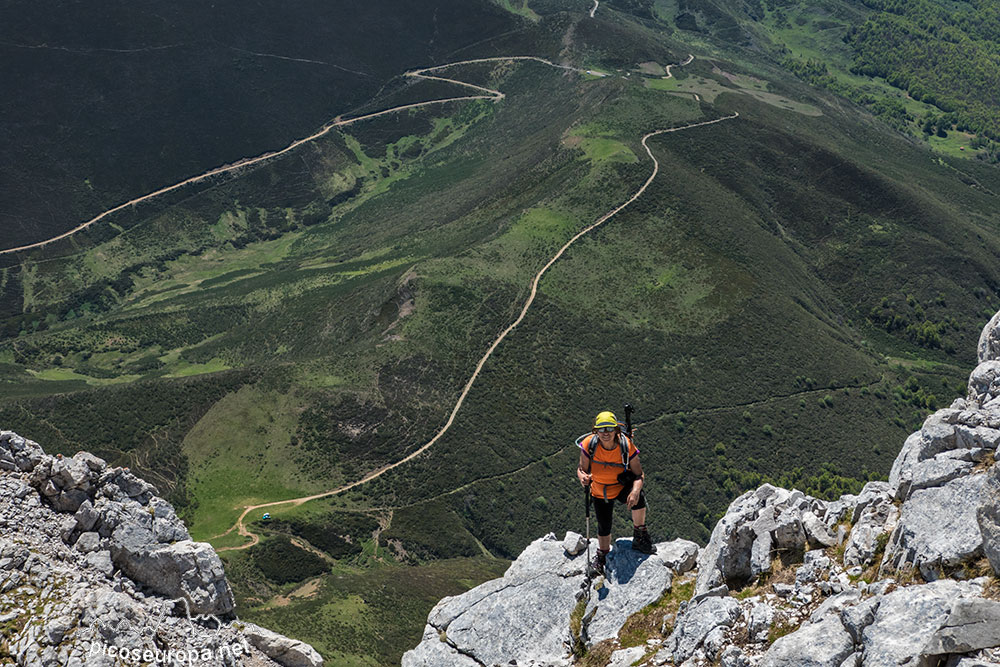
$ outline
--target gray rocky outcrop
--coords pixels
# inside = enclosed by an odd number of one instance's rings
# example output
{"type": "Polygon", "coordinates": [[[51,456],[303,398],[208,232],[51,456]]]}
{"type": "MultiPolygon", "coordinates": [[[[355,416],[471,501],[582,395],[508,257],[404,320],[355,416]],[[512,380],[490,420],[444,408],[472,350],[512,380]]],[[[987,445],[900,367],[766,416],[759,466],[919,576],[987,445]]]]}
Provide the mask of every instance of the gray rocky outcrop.
{"type": "Polygon", "coordinates": [[[997,312],[991,319],[984,328],[981,334],[977,347],[977,356],[980,363],[991,360],[1000,360],[1000,312],[997,312]]]}
{"type": "Polygon", "coordinates": [[[423,639],[418,646],[404,655],[403,667],[485,664],[507,664],[514,659],[518,665],[568,665],[575,640],[590,644],[616,636],[629,616],[657,600],[668,590],[675,575],[692,568],[697,546],[687,541],[665,542],[657,545],[658,554],[646,555],[631,551],[629,539],[618,540],[608,557],[605,575],[585,588],[586,550],[571,555],[578,543],[574,533],[561,540],[551,534],[532,542],[512,564],[502,578],[485,583],[458,596],[442,599],[429,615],[423,639]],[[582,616],[580,638],[570,634],[570,618],[575,612],[582,616]]]}
{"type": "Polygon", "coordinates": [[[983,541],[983,551],[995,574],[1000,576],[1000,468],[994,467],[988,476],[985,485],[983,496],[977,508],[976,518],[983,541]]]}
{"type": "MultiPolygon", "coordinates": [[[[672,658],[673,662],[678,665],[687,660],[714,635],[724,634],[724,628],[731,628],[743,614],[739,601],[727,595],[712,595],[698,599],[694,599],[679,615],[673,631],[659,655],[659,659],[672,658]]],[[[716,656],[711,649],[716,647],[709,646],[709,660],[716,656]]]]}
{"type": "Polygon", "coordinates": [[[1000,395],[1000,360],[994,358],[981,362],[972,373],[969,380],[967,398],[970,403],[979,406],[988,406],[994,403],[1000,395]]]}
{"type": "Polygon", "coordinates": [[[155,487],[123,468],[109,467],[105,461],[87,452],[79,452],[71,458],[46,455],[38,444],[10,432],[1,432],[0,437],[0,468],[23,473],[28,483],[55,512],[59,513],[60,539],[68,545],[76,545],[83,535],[88,535],[77,549],[82,553],[99,553],[88,560],[92,566],[105,570],[103,551],[110,554],[112,564],[128,577],[161,595],[186,599],[193,613],[223,615],[231,613],[235,605],[220,559],[209,544],[194,542],[171,505],[158,496],[155,487]]]}
{"type": "Polygon", "coordinates": [[[156,488],[121,468],[113,468],[92,454],[79,453],[70,458],[46,455],[38,444],[5,430],[0,433],[0,628],[0,655],[23,667],[100,667],[123,664],[181,664],[195,662],[208,666],[253,665],[322,665],[322,659],[308,646],[261,629],[248,633],[231,614],[234,602],[219,559],[209,545],[193,542],[169,503],[156,496],[156,488]]]}
{"type": "Polygon", "coordinates": [[[646,647],[642,646],[637,646],[629,648],[622,649],[613,653],[606,667],[630,667],[638,660],[645,656],[646,652],[646,647]]]}
{"type": "Polygon", "coordinates": [[[285,667],[313,667],[323,664],[322,658],[313,647],[303,642],[289,638],[256,625],[248,623],[242,628],[242,632],[250,644],[258,649],[271,659],[285,667]]]}
{"type": "Polygon", "coordinates": [[[560,663],[568,653],[570,616],[575,609],[586,566],[584,554],[568,557],[562,543],[551,534],[532,543],[511,566],[503,577],[486,583],[458,596],[445,598],[430,612],[424,640],[417,649],[404,654],[403,667],[422,665],[462,665],[470,658],[480,664],[505,663],[510,660],[560,663]],[[448,662],[444,656],[454,656],[448,662]]]}
{"type": "Polygon", "coordinates": [[[790,491],[766,484],[755,490],[745,493],[733,502],[724,516],[714,528],[708,544],[699,555],[695,594],[703,594],[720,585],[739,587],[770,570],[775,551],[791,552],[804,550],[810,546],[833,546],[837,541],[830,522],[835,523],[849,509],[842,505],[837,507],[837,512],[828,516],[826,502],[808,496],[797,490],[790,491]]]}
{"type": "Polygon", "coordinates": [[[173,598],[186,598],[193,613],[223,615],[233,612],[235,602],[219,557],[210,545],[186,540],[170,544],[158,544],[151,532],[144,528],[133,524],[124,524],[117,528],[111,538],[111,553],[113,561],[125,575],[145,585],[158,594],[173,598]]]}
{"type": "Polygon", "coordinates": [[[918,568],[925,580],[931,581],[940,577],[943,573],[982,555],[982,538],[977,519],[977,510],[984,492],[987,476],[982,473],[958,478],[938,487],[913,491],[903,505],[898,523],[889,540],[882,563],[897,570],[913,567],[918,568]]]}
{"type": "Polygon", "coordinates": [[[854,653],[854,642],[837,615],[830,614],[815,622],[806,621],[796,632],[779,638],[765,654],[760,664],[761,667],[840,667],[846,659],[854,653]]]}
{"type": "Polygon", "coordinates": [[[1000,602],[975,598],[960,598],[953,603],[948,616],[943,625],[938,628],[923,647],[922,653],[929,656],[965,653],[981,649],[1000,646],[1000,602]]]}
{"type": "Polygon", "coordinates": [[[633,614],[658,600],[671,587],[673,572],[658,554],[650,556],[631,550],[631,539],[619,539],[608,556],[604,585],[592,595],[583,617],[588,619],[586,627],[588,640],[593,643],[616,636],[627,619],[633,614]]]}
{"type": "Polygon", "coordinates": [[[918,664],[920,659],[925,656],[924,649],[929,637],[943,626],[949,617],[952,604],[962,596],[972,596],[979,593],[979,587],[971,583],[941,580],[931,583],[900,588],[882,596],[871,623],[862,630],[863,664],[867,667],[896,667],[909,664],[918,664]]]}
{"type": "Polygon", "coordinates": [[[697,557],[700,550],[697,544],[691,541],[682,539],[676,539],[669,542],[659,543],[657,550],[656,557],[675,573],[680,574],[686,573],[694,568],[697,562],[697,557]]]}
{"type": "Polygon", "coordinates": [[[868,565],[873,562],[879,549],[879,538],[884,535],[886,540],[898,521],[899,509],[894,503],[887,482],[868,482],[858,497],[858,502],[853,515],[853,525],[846,543],[843,560],[846,566],[868,565]]]}

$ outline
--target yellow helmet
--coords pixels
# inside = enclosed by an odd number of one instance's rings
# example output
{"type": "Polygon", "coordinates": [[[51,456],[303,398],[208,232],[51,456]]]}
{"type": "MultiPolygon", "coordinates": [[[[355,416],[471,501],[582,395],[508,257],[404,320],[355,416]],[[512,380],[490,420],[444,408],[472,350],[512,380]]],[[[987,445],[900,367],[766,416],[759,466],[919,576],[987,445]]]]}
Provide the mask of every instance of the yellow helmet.
{"type": "Polygon", "coordinates": [[[597,415],[594,425],[594,428],[609,427],[615,427],[619,425],[616,417],[611,411],[603,411],[597,415]]]}

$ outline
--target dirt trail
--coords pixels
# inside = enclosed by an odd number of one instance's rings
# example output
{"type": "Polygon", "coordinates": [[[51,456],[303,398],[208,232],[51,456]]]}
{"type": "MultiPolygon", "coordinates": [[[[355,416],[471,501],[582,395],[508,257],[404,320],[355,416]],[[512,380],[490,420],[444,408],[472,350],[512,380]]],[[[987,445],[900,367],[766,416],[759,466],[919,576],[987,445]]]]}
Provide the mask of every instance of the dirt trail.
{"type": "Polygon", "coordinates": [[[506,97],[502,92],[453,79],[425,74],[429,72],[459,65],[486,62],[494,62],[514,60],[531,60],[562,69],[581,72],[586,71],[556,64],[541,58],[530,56],[514,56],[473,59],[406,72],[405,76],[452,83],[484,93],[479,95],[459,96],[398,106],[381,111],[346,119],[339,116],[323,126],[315,133],[293,142],[283,149],[215,168],[208,171],[133,199],[109,209],[68,231],[45,240],[12,248],[0,250],[0,255],[13,253],[41,247],[69,237],[120,211],[182,188],[221,175],[233,172],[277,158],[307,143],[317,140],[335,129],[366,120],[411,109],[465,100],[487,99],[496,102],[506,97]]]}
{"type": "MultiPolygon", "coordinates": [[[[650,138],[663,134],[709,125],[738,117],[738,112],[730,116],[651,132],[642,137],[641,143],[654,165],[653,171],[640,188],[625,202],[603,216],[568,240],[536,275],[531,284],[530,294],[517,319],[500,333],[481,358],[454,406],[447,421],[432,439],[400,460],[373,471],[356,481],[328,491],[302,497],[247,506],[232,527],[211,539],[224,537],[234,530],[251,541],[243,545],[232,547],[220,547],[217,551],[246,549],[257,544],[260,538],[245,527],[244,521],[251,512],[272,507],[288,505],[295,506],[311,501],[340,494],[367,483],[423,454],[439,440],[451,427],[466,398],[486,363],[503,340],[523,321],[537,294],[539,282],[548,269],[579,239],[630,205],[642,195],[657,176],[660,166],[647,143],[650,138]]],[[[475,90],[484,94],[453,97],[408,104],[347,119],[337,117],[310,136],[295,141],[283,149],[222,166],[131,200],[108,210],[67,232],[40,242],[0,251],[0,255],[41,247],[72,235],[123,209],[221,174],[232,172],[279,157],[302,145],[320,138],[337,128],[404,110],[457,101],[485,99],[497,102],[506,97],[501,91],[426,73],[462,65],[489,62],[516,61],[535,61],[555,68],[584,73],[603,75],[602,73],[556,64],[548,60],[533,56],[508,56],[471,59],[406,72],[405,76],[451,83],[475,90]]],[[[689,63],[694,59],[692,54],[681,66],[689,63]]]]}
{"type": "Polygon", "coordinates": [[[42,247],[73,235],[117,212],[192,184],[268,161],[283,155],[307,143],[317,140],[337,128],[347,126],[354,123],[410,109],[458,101],[486,99],[498,102],[506,97],[502,92],[453,79],[424,74],[433,71],[466,64],[508,61],[535,61],[556,68],[606,77],[604,73],[560,65],[539,57],[529,56],[507,56],[472,59],[405,72],[405,76],[447,82],[480,91],[481,95],[458,96],[403,105],[381,111],[345,119],[338,116],[311,135],[293,142],[283,149],[218,167],[201,174],[128,201],[105,211],[91,219],[66,232],[42,241],[17,247],[0,250],[1,255],[42,247]]]}
{"type": "Polygon", "coordinates": [[[250,538],[250,542],[242,546],[218,548],[218,551],[246,549],[258,543],[259,537],[244,527],[244,520],[251,512],[282,505],[297,506],[309,501],[340,494],[364,484],[412,460],[432,447],[451,427],[465,400],[486,363],[500,344],[524,319],[536,296],[539,283],[544,274],[565,252],[576,241],[630,205],[642,195],[655,179],[659,170],[659,164],[647,143],[650,138],[663,134],[705,126],[736,118],[740,114],[736,111],[733,115],[673,128],[659,130],[646,134],[640,142],[655,166],[652,173],[638,190],[625,202],[606,214],[571,238],[559,250],[542,268],[533,279],[529,296],[516,320],[500,333],[481,358],[453,408],[446,423],[430,441],[398,461],[375,470],[356,481],[329,491],[293,499],[272,502],[246,507],[234,526],[216,537],[222,537],[237,529],[240,535],[250,538]]]}
{"type": "Polygon", "coordinates": [[[673,64],[665,66],[665,76],[661,77],[664,79],[672,78],[671,68],[675,67],[682,67],[687,65],[691,63],[694,59],[693,54],[689,54],[687,59],[681,63],[677,64],[673,64]]]}
{"type": "Polygon", "coordinates": [[[594,0],[594,5],[590,11],[589,16],[590,18],[594,18],[599,5],[599,0],[594,0]]]}

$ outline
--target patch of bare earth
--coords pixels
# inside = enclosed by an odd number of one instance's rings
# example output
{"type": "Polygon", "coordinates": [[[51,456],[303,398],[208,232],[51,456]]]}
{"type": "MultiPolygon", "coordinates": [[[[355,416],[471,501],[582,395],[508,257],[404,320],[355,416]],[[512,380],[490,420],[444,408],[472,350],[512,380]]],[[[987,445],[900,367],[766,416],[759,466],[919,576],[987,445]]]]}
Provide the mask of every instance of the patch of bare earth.
{"type": "Polygon", "coordinates": [[[655,61],[650,61],[639,64],[638,68],[641,73],[657,76],[663,76],[665,73],[665,68],[655,61]]]}

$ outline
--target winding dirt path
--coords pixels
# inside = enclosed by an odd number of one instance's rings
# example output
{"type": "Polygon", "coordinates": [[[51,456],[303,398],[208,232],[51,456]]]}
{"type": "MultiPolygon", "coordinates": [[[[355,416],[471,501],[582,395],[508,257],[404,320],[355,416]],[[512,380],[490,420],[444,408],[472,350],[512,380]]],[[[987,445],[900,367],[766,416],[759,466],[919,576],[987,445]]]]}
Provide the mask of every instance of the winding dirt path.
{"type": "MultiPolygon", "coordinates": [[[[540,280],[550,267],[579,239],[636,201],[646,190],[657,176],[659,164],[648,145],[648,140],[659,135],[713,124],[739,117],[738,112],[733,115],[673,128],[658,130],[645,135],[640,142],[654,165],[652,173],[638,190],[625,202],[607,213],[567,241],[533,278],[529,296],[516,320],[501,332],[483,355],[456,402],[447,421],[432,439],[402,459],[370,472],[358,480],[331,490],[303,497],[246,506],[234,526],[211,539],[223,537],[235,530],[250,540],[247,544],[231,547],[220,547],[217,551],[246,549],[258,543],[260,538],[245,527],[244,521],[251,512],[284,505],[296,506],[311,501],[340,494],[367,483],[408,462],[427,451],[450,429],[465,400],[486,363],[503,340],[524,320],[536,296],[540,280]]],[[[447,82],[469,88],[482,94],[452,97],[403,105],[347,119],[338,116],[311,135],[293,142],[283,149],[222,166],[131,200],[107,210],[69,231],[46,240],[18,247],[0,250],[0,255],[41,247],[68,237],[121,210],[201,181],[274,159],[321,137],[340,127],[405,110],[458,101],[484,99],[497,102],[505,98],[504,92],[428,73],[460,65],[504,61],[535,61],[558,69],[604,76],[603,73],[557,64],[545,59],[533,56],[508,56],[472,59],[409,71],[404,76],[447,82]]],[[[681,66],[691,63],[694,56],[690,56],[681,66]]]]}
{"type": "Polygon", "coordinates": [[[661,77],[664,79],[668,79],[673,77],[671,70],[674,67],[682,67],[687,65],[691,63],[694,59],[693,54],[689,54],[687,59],[681,63],[677,64],[672,64],[665,66],[665,76],[661,77]]]}
{"type": "Polygon", "coordinates": [[[594,0],[594,4],[589,13],[589,18],[594,18],[599,5],[599,0],[594,0]]]}
{"type": "Polygon", "coordinates": [[[451,427],[465,400],[486,363],[503,340],[523,321],[537,294],[539,282],[548,269],[579,239],[611,218],[640,198],[658,175],[659,165],[648,144],[648,140],[659,135],[705,126],[737,118],[740,114],[736,112],[732,115],[673,128],[659,130],[646,134],[640,142],[654,165],[652,173],[638,190],[625,202],[609,212],[571,238],[559,250],[542,268],[533,279],[529,296],[518,318],[500,333],[484,354],[464,387],[445,424],[430,441],[398,461],[374,470],[355,482],[325,492],[298,498],[272,502],[246,507],[234,526],[216,537],[222,537],[237,529],[240,535],[250,538],[250,543],[233,547],[220,547],[217,551],[246,549],[258,543],[260,538],[244,526],[244,520],[249,513],[262,509],[284,505],[297,506],[309,501],[337,495],[367,483],[408,462],[430,449],[451,427]]]}
{"type": "Polygon", "coordinates": [[[473,59],[406,72],[404,76],[446,82],[459,85],[483,93],[478,95],[459,96],[404,105],[347,119],[338,116],[311,135],[293,142],[283,149],[267,153],[216,168],[125,202],[107,210],[66,232],[42,241],[16,247],[0,250],[0,255],[9,254],[45,246],[73,235],[95,224],[117,212],[213,177],[233,172],[277,158],[305,144],[316,140],[328,134],[335,129],[366,120],[406,110],[457,101],[486,99],[498,102],[506,97],[502,92],[453,79],[425,74],[429,72],[459,65],[489,62],[528,60],[567,70],[602,75],[604,74],[556,64],[541,58],[530,56],[511,56],[473,59]]]}

